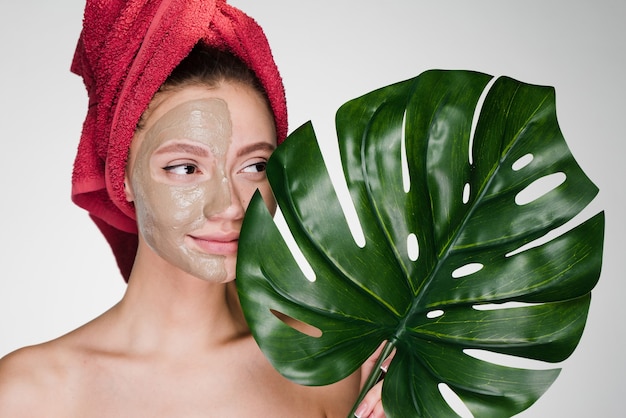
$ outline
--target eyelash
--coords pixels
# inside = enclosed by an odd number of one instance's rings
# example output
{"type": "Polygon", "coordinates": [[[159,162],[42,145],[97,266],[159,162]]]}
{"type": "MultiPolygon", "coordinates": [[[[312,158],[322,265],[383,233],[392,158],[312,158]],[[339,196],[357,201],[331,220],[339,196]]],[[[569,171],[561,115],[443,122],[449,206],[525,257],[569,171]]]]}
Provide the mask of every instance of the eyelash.
{"type": "MultiPolygon", "coordinates": [[[[166,172],[176,175],[184,176],[188,175],[199,174],[199,170],[197,166],[193,164],[187,163],[170,165],[163,167],[166,172]],[[182,169],[185,172],[177,172],[182,169]]],[[[249,165],[243,168],[242,172],[248,173],[253,172],[250,170],[254,169],[253,173],[262,173],[266,171],[267,162],[261,161],[249,165]]]]}
{"type": "Polygon", "coordinates": [[[258,173],[265,172],[266,170],[267,162],[263,161],[261,161],[249,165],[243,168],[242,172],[249,172],[250,168],[254,168],[257,170],[254,172],[258,173]]]}
{"type": "Polygon", "coordinates": [[[182,164],[170,165],[162,168],[166,171],[176,175],[190,175],[195,174],[198,172],[198,168],[196,165],[192,164],[184,163],[186,164],[182,164]],[[184,173],[175,172],[179,169],[183,169],[184,173]]]}

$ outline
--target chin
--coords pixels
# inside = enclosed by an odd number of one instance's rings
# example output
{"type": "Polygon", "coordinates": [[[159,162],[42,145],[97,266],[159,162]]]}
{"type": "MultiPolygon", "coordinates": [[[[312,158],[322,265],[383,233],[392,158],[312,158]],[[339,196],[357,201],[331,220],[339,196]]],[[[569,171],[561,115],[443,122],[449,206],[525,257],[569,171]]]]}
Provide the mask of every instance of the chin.
{"type": "Polygon", "coordinates": [[[235,279],[236,267],[236,256],[214,256],[204,257],[200,260],[193,260],[186,271],[199,279],[213,283],[226,283],[231,282],[235,279]]]}

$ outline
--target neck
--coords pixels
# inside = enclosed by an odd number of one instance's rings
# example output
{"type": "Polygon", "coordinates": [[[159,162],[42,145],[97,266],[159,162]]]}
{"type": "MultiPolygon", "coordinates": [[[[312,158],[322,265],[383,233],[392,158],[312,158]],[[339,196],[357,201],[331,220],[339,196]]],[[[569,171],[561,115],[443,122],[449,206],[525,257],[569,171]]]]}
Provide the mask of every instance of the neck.
{"type": "Polygon", "coordinates": [[[152,257],[142,257],[139,252],[126,292],[120,303],[114,308],[123,319],[134,348],[140,351],[159,351],[172,350],[178,353],[182,350],[187,351],[192,347],[198,348],[222,345],[249,334],[239,303],[234,282],[224,283],[211,283],[189,275],[175,268],[161,259],[156,260],[152,257]]]}

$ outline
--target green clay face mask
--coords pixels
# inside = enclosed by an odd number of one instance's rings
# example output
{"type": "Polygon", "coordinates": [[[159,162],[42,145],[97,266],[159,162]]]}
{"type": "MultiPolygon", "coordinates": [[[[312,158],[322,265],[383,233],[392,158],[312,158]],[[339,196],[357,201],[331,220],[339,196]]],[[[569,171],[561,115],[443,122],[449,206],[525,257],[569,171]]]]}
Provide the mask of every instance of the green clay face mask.
{"type": "Polygon", "coordinates": [[[228,272],[224,262],[227,257],[236,257],[236,245],[226,243],[237,231],[222,231],[207,220],[225,210],[231,203],[230,185],[225,165],[227,152],[231,142],[232,128],[229,109],[225,101],[217,98],[203,98],[184,102],[166,112],[147,130],[138,151],[132,171],[131,183],[135,199],[138,228],[146,242],[159,256],[188,273],[211,282],[224,282],[235,273],[228,272]],[[214,252],[195,243],[214,240],[225,243],[214,252]]]}

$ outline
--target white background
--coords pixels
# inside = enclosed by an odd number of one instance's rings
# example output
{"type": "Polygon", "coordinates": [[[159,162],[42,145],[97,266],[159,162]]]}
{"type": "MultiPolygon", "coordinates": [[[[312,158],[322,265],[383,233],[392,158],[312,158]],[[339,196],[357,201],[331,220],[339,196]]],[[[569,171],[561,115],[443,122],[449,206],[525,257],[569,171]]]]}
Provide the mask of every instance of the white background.
{"type": "MultiPolygon", "coordinates": [[[[582,217],[606,210],[607,219],[603,271],[593,296],[587,327],[577,351],[563,365],[563,372],[547,393],[523,417],[624,417],[626,361],[624,298],[626,294],[621,243],[626,232],[624,137],[626,115],[624,70],[626,2],[621,0],[571,1],[528,0],[520,1],[398,1],[342,0],[288,1],[231,0],[234,4],[256,18],[266,31],[286,85],[292,130],[312,118],[320,140],[333,145],[333,114],[342,103],[378,87],[409,78],[429,69],[472,69],[495,75],[504,74],[525,82],[556,87],[557,111],[563,134],[579,164],[602,191],[582,217]]],[[[81,80],[68,72],[82,17],[82,0],[34,0],[17,2],[0,0],[0,151],[2,158],[0,220],[0,356],[22,346],[51,339],[76,327],[103,312],[120,298],[125,288],[109,249],[85,213],[70,203],[71,167],[86,107],[86,96],[81,80]]]]}

